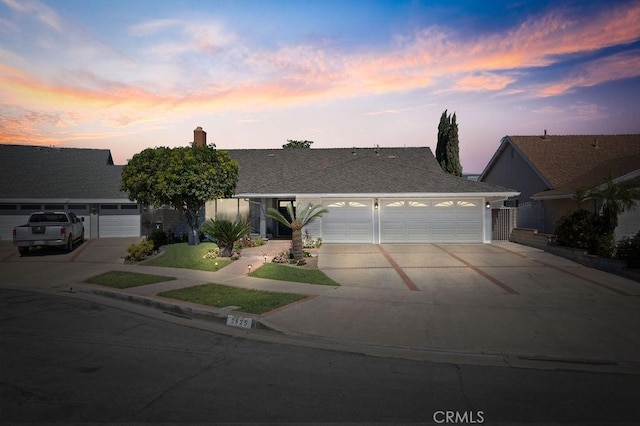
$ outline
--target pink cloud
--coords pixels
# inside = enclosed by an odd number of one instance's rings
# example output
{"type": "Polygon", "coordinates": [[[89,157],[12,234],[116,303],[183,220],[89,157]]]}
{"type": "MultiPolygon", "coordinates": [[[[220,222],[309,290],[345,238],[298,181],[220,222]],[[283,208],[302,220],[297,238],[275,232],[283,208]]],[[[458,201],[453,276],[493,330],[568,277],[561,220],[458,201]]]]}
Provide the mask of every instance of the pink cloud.
{"type": "Polygon", "coordinates": [[[578,87],[589,87],[606,82],[611,81],[637,77],[640,76],[640,51],[636,51],[621,53],[612,56],[597,60],[583,66],[557,82],[542,87],[537,90],[537,94],[543,97],[560,95],[570,91],[578,87]]]}

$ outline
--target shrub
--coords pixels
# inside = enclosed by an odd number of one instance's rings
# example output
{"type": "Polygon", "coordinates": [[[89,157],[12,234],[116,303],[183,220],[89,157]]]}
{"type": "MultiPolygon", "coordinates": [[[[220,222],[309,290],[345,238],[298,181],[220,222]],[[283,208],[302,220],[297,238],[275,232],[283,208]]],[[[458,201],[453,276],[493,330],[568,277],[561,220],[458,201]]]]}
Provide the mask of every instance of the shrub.
{"type": "Polygon", "coordinates": [[[148,239],[146,239],[137,244],[131,244],[126,251],[130,254],[127,256],[127,260],[131,261],[138,262],[153,254],[154,250],[154,242],[148,239]]]}
{"type": "Polygon", "coordinates": [[[167,235],[164,231],[160,230],[155,230],[148,235],[148,240],[152,240],[153,244],[154,251],[158,251],[161,246],[167,245],[169,240],[167,235]]]}
{"type": "Polygon", "coordinates": [[[616,247],[616,258],[625,261],[630,268],[640,268],[640,231],[634,237],[630,238],[626,237],[619,241],[616,247]]]}
{"type": "Polygon", "coordinates": [[[608,257],[612,256],[613,246],[613,235],[605,229],[606,225],[602,217],[595,213],[583,209],[579,209],[569,214],[563,216],[556,222],[556,240],[557,244],[568,247],[584,249],[590,254],[608,257]]]}
{"type": "Polygon", "coordinates": [[[250,232],[251,228],[247,221],[241,220],[232,221],[226,218],[220,218],[216,220],[212,219],[209,220],[202,226],[201,231],[210,237],[214,238],[220,249],[220,256],[225,257],[231,257],[235,242],[242,239],[250,232]]]}

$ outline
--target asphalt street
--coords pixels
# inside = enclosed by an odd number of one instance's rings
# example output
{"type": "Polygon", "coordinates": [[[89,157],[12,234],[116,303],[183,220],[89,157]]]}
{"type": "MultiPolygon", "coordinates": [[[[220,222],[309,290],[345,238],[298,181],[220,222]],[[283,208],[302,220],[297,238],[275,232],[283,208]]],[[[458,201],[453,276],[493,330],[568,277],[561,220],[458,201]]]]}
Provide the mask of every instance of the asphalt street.
{"type": "Polygon", "coordinates": [[[473,423],[494,424],[543,423],[636,424],[640,422],[640,380],[634,375],[462,365],[372,357],[356,354],[269,343],[221,334],[211,330],[207,322],[173,316],[155,309],[137,307],[135,312],[65,295],[2,289],[0,295],[0,423],[7,424],[22,422],[98,422],[189,423],[255,422],[286,423],[318,422],[391,423],[445,423],[447,417],[473,423]]]}

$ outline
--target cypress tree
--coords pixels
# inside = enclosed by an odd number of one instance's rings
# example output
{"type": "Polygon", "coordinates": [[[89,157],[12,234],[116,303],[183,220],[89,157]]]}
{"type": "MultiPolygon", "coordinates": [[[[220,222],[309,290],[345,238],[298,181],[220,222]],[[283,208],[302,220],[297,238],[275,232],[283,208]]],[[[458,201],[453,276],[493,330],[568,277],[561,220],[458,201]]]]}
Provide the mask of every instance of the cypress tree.
{"type": "Polygon", "coordinates": [[[458,126],[456,120],[455,111],[452,117],[450,126],[449,127],[448,142],[446,146],[446,166],[445,171],[456,176],[462,176],[462,167],[460,163],[459,156],[458,126]]]}
{"type": "Polygon", "coordinates": [[[452,115],[447,115],[447,109],[442,113],[438,129],[438,137],[436,151],[436,159],[444,172],[458,176],[462,176],[462,168],[459,159],[459,152],[458,129],[455,111],[452,115]]]}
{"type": "Polygon", "coordinates": [[[438,128],[438,132],[436,152],[436,159],[443,169],[445,168],[444,164],[446,156],[446,147],[448,140],[447,141],[449,130],[449,119],[447,115],[447,109],[441,114],[440,122],[438,128]]]}

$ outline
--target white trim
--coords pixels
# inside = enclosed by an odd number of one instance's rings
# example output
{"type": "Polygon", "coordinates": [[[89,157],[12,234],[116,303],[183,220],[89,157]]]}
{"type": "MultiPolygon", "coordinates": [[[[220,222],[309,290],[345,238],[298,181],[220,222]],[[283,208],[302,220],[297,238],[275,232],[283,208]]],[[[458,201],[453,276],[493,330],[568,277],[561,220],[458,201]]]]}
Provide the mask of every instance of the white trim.
{"type": "Polygon", "coordinates": [[[81,198],[77,199],[67,198],[0,198],[0,203],[32,204],[39,203],[54,203],[63,204],[67,203],[72,204],[94,203],[103,204],[138,204],[137,202],[126,199],[99,199],[81,198]]]}
{"type": "Polygon", "coordinates": [[[282,198],[286,197],[297,198],[449,198],[453,197],[458,198],[500,197],[502,199],[520,195],[520,192],[512,191],[514,192],[471,192],[453,193],[449,192],[411,193],[316,193],[300,193],[294,194],[286,193],[276,193],[272,194],[264,193],[248,193],[236,194],[231,198],[282,198]]]}

